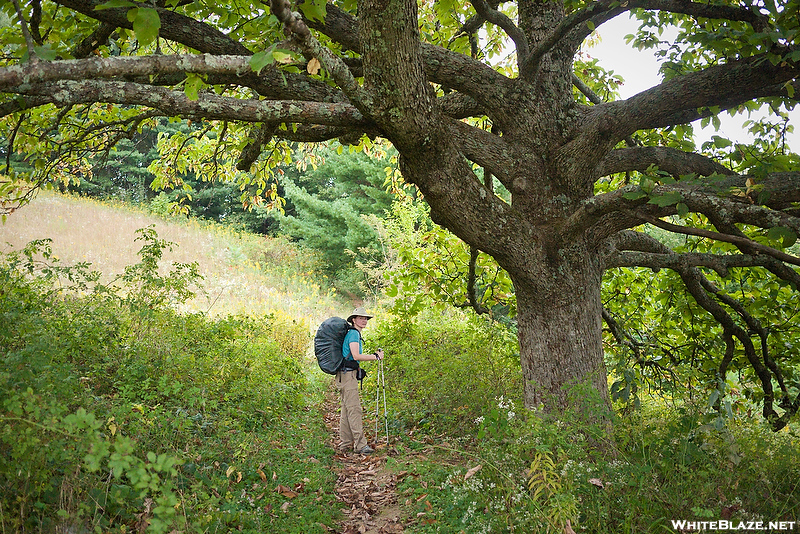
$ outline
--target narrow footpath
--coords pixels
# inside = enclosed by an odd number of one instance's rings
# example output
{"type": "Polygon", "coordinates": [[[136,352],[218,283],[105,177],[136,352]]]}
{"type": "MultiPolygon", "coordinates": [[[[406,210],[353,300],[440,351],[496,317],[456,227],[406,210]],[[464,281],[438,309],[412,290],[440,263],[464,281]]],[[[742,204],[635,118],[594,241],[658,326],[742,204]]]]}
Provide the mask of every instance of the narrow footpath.
{"type": "MultiPolygon", "coordinates": [[[[339,526],[338,534],[393,534],[405,532],[396,491],[398,476],[387,469],[386,458],[398,454],[384,440],[374,444],[375,435],[367,436],[371,446],[375,446],[376,452],[370,455],[346,454],[339,452],[339,402],[336,392],[330,392],[327,396],[325,404],[325,423],[330,433],[330,443],[335,452],[335,462],[338,478],[335,491],[346,518],[339,526]]],[[[365,430],[369,427],[365,420],[365,430]]]]}

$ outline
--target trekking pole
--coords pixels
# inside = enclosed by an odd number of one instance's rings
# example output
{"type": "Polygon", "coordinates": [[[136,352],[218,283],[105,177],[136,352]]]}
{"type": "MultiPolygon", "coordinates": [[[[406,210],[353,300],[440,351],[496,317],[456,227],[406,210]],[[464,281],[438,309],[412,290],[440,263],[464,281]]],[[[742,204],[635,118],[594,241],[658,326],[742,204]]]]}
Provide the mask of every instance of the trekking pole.
{"type": "Polygon", "coordinates": [[[377,447],[378,437],[379,415],[379,403],[381,383],[382,365],[382,361],[381,361],[377,375],[376,382],[376,389],[375,412],[375,442],[377,447]]]}
{"type": "Polygon", "coordinates": [[[388,419],[387,411],[386,394],[385,375],[383,367],[383,360],[381,360],[380,369],[380,375],[382,383],[383,395],[384,413],[384,417],[387,448],[389,445],[388,419]]]}
{"type": "Polygon", "coordinates": [[[383,391],[383,399],[384,417],[386,432],[386,439],[387,447],[389,442],[388,431],[388,424],[387,409],[385,387],[385,375],[384,371],[383,360],[380,360],[378,374],[376,382],[375,421],[375,441],[377,444],[378,438],[378,431],[379,423],[381,388],[383,391]]]}

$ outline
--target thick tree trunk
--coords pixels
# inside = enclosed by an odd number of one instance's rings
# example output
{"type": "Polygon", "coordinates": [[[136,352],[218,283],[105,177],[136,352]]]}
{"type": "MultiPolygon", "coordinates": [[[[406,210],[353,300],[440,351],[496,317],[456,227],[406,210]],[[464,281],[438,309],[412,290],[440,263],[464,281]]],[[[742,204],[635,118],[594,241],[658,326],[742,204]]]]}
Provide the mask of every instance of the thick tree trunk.
{"type": "Polygon", "coordinates": [[[606,368],[604,363],[601,330],[601,272],[593,260],[591,252],[584,249],[570,254],[570,258],[557,261],[545,258],[536,263],[543,270],[533,277],[521,280],[518,275],[515,281],[518,304],[518,327],[522,368],[524,379],[524,396],[526,407],[534,409],[543,409],[547,412],[559,412],[567,408],[580,410],[585,419],[595,421],[605,419],[609,403],[606,368]]]}

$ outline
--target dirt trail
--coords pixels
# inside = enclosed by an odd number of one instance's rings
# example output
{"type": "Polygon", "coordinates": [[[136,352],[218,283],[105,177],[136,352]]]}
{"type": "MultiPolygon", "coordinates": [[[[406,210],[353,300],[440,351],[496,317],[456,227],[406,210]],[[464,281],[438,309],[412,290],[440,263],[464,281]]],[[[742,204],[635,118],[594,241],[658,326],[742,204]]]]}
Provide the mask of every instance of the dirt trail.
{"type": "MultiPolygon", "coordinates": [[[[399,475],[391,472],[386,468],[386,457],[398,454],[385,443],[369,443],[377,449],[372,455],[346,454],[336,452],[335,457],[338,477],[336,489],[337,498],[343,503],[343,509],[346,519],[340,525],[338,532],[342,534],[393,534],[405,532],[396,490],[399,475]]],[[[326,425],[331,435],[330,441],[335,451],[339,451],[339,403],[337,394],[333,392],[327,396],[324,416],[326,425]]]]}

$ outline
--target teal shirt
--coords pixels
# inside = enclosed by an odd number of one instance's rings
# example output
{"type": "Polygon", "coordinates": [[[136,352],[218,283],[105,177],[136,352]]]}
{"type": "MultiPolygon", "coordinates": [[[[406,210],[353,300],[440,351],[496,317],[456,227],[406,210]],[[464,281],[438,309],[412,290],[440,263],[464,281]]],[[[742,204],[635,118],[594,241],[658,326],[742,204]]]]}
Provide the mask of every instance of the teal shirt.
{"type": "Polygon", "coordinates": [[[349,329],[344,339],[343,344],[342,351],[343,357],[347,360],[354,360],[353,356],[350,350],[350,343],[358,341],[359,345],[359,352],[363,352],[362,340],[359,332],[355,329],[349,329]]]}

